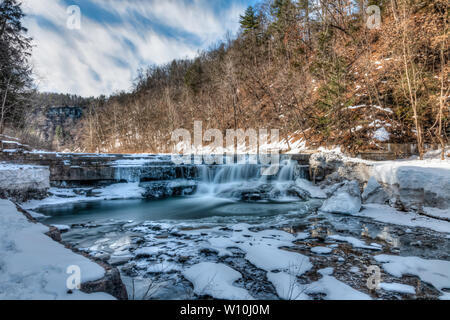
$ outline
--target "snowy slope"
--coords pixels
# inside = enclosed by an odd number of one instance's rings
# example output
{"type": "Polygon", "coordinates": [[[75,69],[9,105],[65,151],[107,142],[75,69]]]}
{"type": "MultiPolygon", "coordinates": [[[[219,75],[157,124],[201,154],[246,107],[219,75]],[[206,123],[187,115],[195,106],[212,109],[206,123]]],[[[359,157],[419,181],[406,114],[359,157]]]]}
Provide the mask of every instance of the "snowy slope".
{"type": "Polygon", "coordinates": [[[105,293],[87,294],[75,290],[69,295],[66,283],[70,274],[66,273],[69,266],[78,266],[81,271],[81,283],[98,280],[104,277],[105,272],[103,268],[86,258],[76,254],[54,241],[44,234],[48,232],[48,228],[40,224],[34,224],[28,221],[22,214],[18,212],[14,204],[6,200],[0,200],[0,300],[97,300],[114,299],[105,293]]]}

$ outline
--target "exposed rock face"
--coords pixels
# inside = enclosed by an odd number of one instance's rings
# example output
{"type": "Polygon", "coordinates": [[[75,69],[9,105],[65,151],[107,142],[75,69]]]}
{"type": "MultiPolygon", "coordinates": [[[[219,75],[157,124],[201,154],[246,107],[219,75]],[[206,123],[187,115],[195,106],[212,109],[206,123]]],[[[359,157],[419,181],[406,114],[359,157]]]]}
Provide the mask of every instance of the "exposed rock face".
{"type": "Polygon", "coordinates": [[[326,212],[332,213],[349,214],[356,214],[360,211],[362,206],[360,189],[358,181],[348,181],[343,183],[342,183],[329,199],[326,200],[320,210],[326,212]]]}
{"type": "Polygon", "coordinates": [[[363,203],[384,204],[388,203],[390,198],[389,197],[389,196],[384,189],[378,182],[374,177],[371,177],[368,182],[366,187],[363,192],[362,197],[363,203]]]}
{"type": "Polygon", "coordinates": [[[126,288],[121,279],[120,273],[117,268],[113,268],[106,271],[103,279],[96,281],[92,282],[84,283],[80,286],[82,291],[89,294],[94,293],[103,292],[107,293],[120,300],[128,300],[128,296],[126,288]]]}
{"type": "Polygon", "coordinates": [[[310,161],[310,170],[313,181],[318,182],[326,180],[329,182],[339,182],[345,180],[356,180],[362,184],[367,182],[372,175],[371,171],[373,164],[367,161],[360,161],[357,159],[349,159],[344,157],[340,154],[334,153],[318,153],[312,155],[310,161]]]}
{"type": "Polygon", "coordinates": [[[305,201],[311,199],[311,195],[308,191],[293,183],[289,184],[280,185],[280,186],[269,184],[264,183],[256,186],[245,185],[237,189],[233,187],[224,190],[218,194],[219,197],[232,198],[237,200],[248,201],[257,201],[278,200],[286,198],[292,198],[301,200],[305,201]]]}
{"type": "Polygon", "coordinates": [[[84,108],[77,106],[53,106],[51,107],[47,107],[37,108],[30,120],[30,124],[42,140],[50,144],[54,143],[60,146],[70,146],[75,141],[76,137],[79,133],[78,125],[84,113],[84,108]]]}
{"type": "Polygon", "coordinates": [[[0,198],[9,198],[18,202],[23,202],[32,199],[41,199],[45,197],[50,186],[50,170],[46,167],[11,165],[4,165],[0,164],[0,198]]]}
{"type": "Polygon", "coordinates": [[[146,190],[143,197],[147,199],[159,199],[171,197],[176,196],[183,196],[192,195],[196,191],[197,187],[195,181],[179,181],[181,182],[173,181],[161,181],[159,182],[145,182],[140,184],[140,187],[142,187],[146,190]]]}
{"type": "Polygon", "coordinates": [[[313,181],[323,181],[328,176],[336,172],[344,164],[343,157],[338,154],[334,153],[316,153],[311,156],[310,161],[310,174],[313,181]]]}

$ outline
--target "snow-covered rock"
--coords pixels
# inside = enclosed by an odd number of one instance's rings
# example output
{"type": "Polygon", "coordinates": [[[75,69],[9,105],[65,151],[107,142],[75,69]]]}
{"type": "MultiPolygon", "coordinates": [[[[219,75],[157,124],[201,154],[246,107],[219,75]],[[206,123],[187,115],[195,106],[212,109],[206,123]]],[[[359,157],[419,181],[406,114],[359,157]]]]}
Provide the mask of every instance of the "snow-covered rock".
{"type": "Polygon", "coordinates": [[[354,214],[358,213],[361,209],[362,204],[361,199],[361,195],[358,181],[347,181],[340,187],[337,190],[330,198],[326,200],[320,210],[324,212],[333,213],[350,214],[354,214]]]}
{"type": "Polygon", "coordinates": [[[253,300],[253,297],[249,294],[247,290],[238,287],[233,284],[243,276],[237,271],[223,264],[205,262],[193,266],[183,272],[184,277],[194,284],[194,292],[201,297],[207,295],[218,299],[239,300],[253,300]]]}
{"type": "Polygon", "coordinates": [[[442,209],[446,209],[450,208],[450,161],[430,160],[420,161],[416,161],[388,161],[377,164],[373,166],[373,176],[381,183],[389,188],[390,190],[398,199],[406,209],[417,209],[421,210],[423,206],[433,207],[442,209]]]}
{"type": "Polygon", "coordinates": [[[450,209],[450,160],[428,159],[424,161],[414,160],[383,161],[379,162],[350,158],[338,153],[325,152],[312,155],[310,160],[312,176],[315,180],[329,185],[347,180],[356,180],[362,185],[368,184],[363,195],[364,203],[372,203],[383,204],[390,200],[395,207],[404,211],[422,211],[424,207],[450,209]]]}
{"type": "Polygon", "coordinates": [[[364,203],[368,203],[385,204],[389,201],[389,197],[385,190],[383,188],[374,177],[371,177],[368,182],[366,187],[362,195],[362,199],[364,203]]]}
{"type": "Polygon", "coordinates": [[[450,261],[434,260],[427,260],[417,257],[403,257],[384,255],[375,256],[376,261],[382,264],[384,270],[391,275],[395,277],[400,278],[406,275],[414,275],[420,278],[422,281],[432,285],[442,293],[441,299],[450,299],[450,297],[447,291],[450,286],[450,261]]]}
{"type": "Polygon", "coordinates": [[[47,191],[50,187],[50,172],[49,167],[25,165],[16,165],[4,163],[0,163],[0,197],[7,198],[11,198],[17,201],[22,201],[33,198],[41,198],[45,196],[47,191]]]}

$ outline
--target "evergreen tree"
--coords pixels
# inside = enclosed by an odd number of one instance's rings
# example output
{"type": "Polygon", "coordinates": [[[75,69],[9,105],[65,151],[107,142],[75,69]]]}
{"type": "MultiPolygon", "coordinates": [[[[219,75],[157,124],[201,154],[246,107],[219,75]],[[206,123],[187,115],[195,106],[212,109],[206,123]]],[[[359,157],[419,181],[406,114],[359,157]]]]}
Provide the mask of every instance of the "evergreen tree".
{"type": "Polygon", "coordinates": [[[254,32],[259,29],[260,25],[259,17],[252,6],[249,6],[245,12],[245,14],[240,16],[240,23],[241,27],[244,31],[245,34],[254,32]]]}
{"type": "Polygon", "coordinates": [[[6,121],[18,122],[22,117],[23,103],[24,95],[31,86],[31,70],[28,63],[31,47],[31,39],[26,36],[27,29],[22,25],[22,21],[24,14],[17,0],[2,0],[0,4],[0,133],[3,133],[6,121]]]}

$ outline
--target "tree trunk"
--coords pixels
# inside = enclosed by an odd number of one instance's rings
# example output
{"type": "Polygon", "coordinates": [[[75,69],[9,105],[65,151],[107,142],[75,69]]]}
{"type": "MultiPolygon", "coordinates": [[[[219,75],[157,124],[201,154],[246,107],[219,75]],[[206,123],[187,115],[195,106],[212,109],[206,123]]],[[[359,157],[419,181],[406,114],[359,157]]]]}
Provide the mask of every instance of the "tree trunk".
{"type": "Polygon", "coordinates": [[[4,132],[4,127],[6,108],[6,103],[8,94],[9,86],[11,79],[11,75],[8,80],[3,98],[2,103],[0,115],[0,134],[3,134],[4,132]]]}

